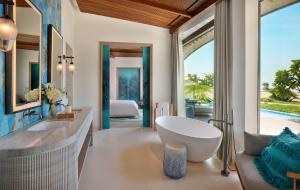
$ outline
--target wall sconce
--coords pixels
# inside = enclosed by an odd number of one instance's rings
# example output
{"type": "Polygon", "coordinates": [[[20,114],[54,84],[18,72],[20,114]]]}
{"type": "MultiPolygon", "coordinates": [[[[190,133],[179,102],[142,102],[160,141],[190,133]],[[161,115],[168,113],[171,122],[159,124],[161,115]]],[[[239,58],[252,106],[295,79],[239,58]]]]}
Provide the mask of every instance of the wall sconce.
{"type": "Polygon", "coordinates": [[[75,70],[75,66],[73,62],[73,59],[74,57],[69,58],[71,59],[71,62],[69,63],[69,67],[68,67],[70,72],[74,72],[75,70]]]}
{"type": "Polygon", "coordinates": [[[13,1],[11,0],[0,0],[0,3],[4,5],[5,9],[5,15],[1,17],[0,18],[0,50],[4,52],[7,52],[11,50],[12,49],[18,33],[17,28],[14,22],[8,15],[8,6],[10,6],[14,5],[13,1]]]}
{"type": "Polygon", "coordinates": [[[65,60],[65,58],[66,60],[67,58],[66,63],[68,63],[68,59],[71,59],[71,62],[69,64],[69,70],[72,74],[75,70],[75,66],[73,62],[74,57],[73,56],[69,56],[64,55],[60,56],[57,57],[59,57],[59,61],[57,67],[58,70],[58,66],[61,65],[61,71],[62,69],[61,58],[65,60]]]}
{"type": "Polygon", "coordinates": [[[57,65],[57,70],[60,72],[62,72],[63,68],[62,61],[61,60],[62,56],[58,56],[59,60],[59,61],[57,65]]]}

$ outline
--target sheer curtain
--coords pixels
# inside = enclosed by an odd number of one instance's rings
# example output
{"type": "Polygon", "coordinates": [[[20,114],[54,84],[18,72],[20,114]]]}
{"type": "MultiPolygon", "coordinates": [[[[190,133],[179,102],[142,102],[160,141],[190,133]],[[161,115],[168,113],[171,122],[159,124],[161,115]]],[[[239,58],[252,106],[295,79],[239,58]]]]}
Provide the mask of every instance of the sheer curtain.
{"type": "MultiPolygon", "coordinates": [[[[231,0],[223,0],[216,3],[215,16],[214,36],[215,60],[214,71],[215,75],[214,106],[214,119],[225,121],[232,122],[233,118],[232,113],[232,43],[231,20],[231,0]]],[[[218,157],[223,160],[226,153],[228,156],[228,160],[232,160],[233,144],[233,130],[232,126],[225,123],[218,122],[214,122],[214,125],[219,128],[223,131],[223,141],[220,148],[218,152],[218,157]],[[224,146],[226,140],[228,145],[227,152],[224,146]]]]}
{"type": "Polygon", "coordinates": [[[183,48],[181,34],[180,32],[176,32],[172,34],[171,46],[172,66],[172,73],[171,96],[171,100],[173,105],[174,111],[174,115],[185,116],[185,112],[184,93],[184,77],[183,52],[183,48]]]}

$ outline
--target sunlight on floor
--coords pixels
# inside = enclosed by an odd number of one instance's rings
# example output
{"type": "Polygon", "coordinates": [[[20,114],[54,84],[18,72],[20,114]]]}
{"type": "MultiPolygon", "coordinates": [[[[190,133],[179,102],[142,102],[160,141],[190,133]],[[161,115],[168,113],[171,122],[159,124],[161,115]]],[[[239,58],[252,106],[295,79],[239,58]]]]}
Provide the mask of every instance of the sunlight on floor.
{"type": "Polygon", "coordinates": [[[179,190],[184,189],[188,190],[199,189],[211,190],[224,188],[233,190],[236,189],[241,189],[240,183],[237,175],[234,171],[228,178],[220,176],[221,163],[214,158],[202,163],[188,163],[187,175],[183,178],[178,180],[173,180],[163,175],[162,165],[163,153],[163,147],[157,133],[150,129],[136,128],[111,129],[96,132],[94,136],[94,146],[89,149],[82,175],[80,179],[79,189],[100,190],[98,189],[113,190],[142,190],[152,189],[159,190],[161,189],[166,190],[170,189],[179,190]]]}

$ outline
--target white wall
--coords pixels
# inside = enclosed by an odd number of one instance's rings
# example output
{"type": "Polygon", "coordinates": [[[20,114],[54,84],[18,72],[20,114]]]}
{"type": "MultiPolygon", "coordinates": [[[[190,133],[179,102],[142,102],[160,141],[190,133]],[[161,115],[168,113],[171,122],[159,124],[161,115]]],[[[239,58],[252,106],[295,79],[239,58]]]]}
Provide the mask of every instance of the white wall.
{"type": "Polygon", "coordinates": [[[234,125],[237,149],[239,151],[243,150],[244,140],[243,135],[244,131],[256,134],[258,132],[257,101],[257,87],[258,65],[258,2],[251,0],[232,0],[232,12],[233,52],[233,98],[234,121],[234,125]]]}
{"type": "Polygon", "coordinates": [[[246,76],[245,87],[246,87],[245,92],[245,98],[246,102],[245,106],[245,115],[246,113],[245,122],[245,131],[253,133],[258,133],[258,108],[257,104],[258,90],[257,84],[258,80],[258,33],[259,30],[258,25],[258,1],[249,0],[245,0],[245,47],[245,72],[246,76]]]}
{"type": "Polygon", "coordinates": [[[99,127],[99,93],[100,95],[99,82],[101,73],[99,72],[100,62],[100,50],[99,41],[122,42],[147,43],[153,44],[153,103],[157,102],[170,101],[171,85],[171,75],[170,71],[171,65],[170,37],[169,30],[153,26],[107,17],[83,13],[77,13],[76,16],[75,31],[75,39],[76,71],[74,74],[75,80],[74,90],[75,94],[74,103],[75,106],[92,106],[94,113],[94,123],[95,127],[99,127]]]}
{"type": "MultiPolygon", "coordinates": [[[[76,9],[71,2],[71,0],[62,0],[62,22],[61,27],[62,31],[61,32],[64,39],[64,42],[68,43],[73,49],[74,52],[75,44],[74,46],[75,42],[75,19],[76,9]]],[[[65,52],[65,47],[64,49],[64,54],[65,52]]]]}
{"type": "MultiPolygon", "coordinates": [[[[74,52],[75,48],[75,15],[77,10],[76,9],[71,1],[72,0],[62,0],[62,18],[61,23],[62,21],[61,28],[61,33],[63,37],[64,40],[63,53],[66,54],[66,42],[73,50],[73,56],[75,56],[74,52]]],[[[66,64],[64,61],[63,78],[63,87],[67,87],[68,89],[66,82],[67,73],[65,72],[69,72],[66,66],[66,64]]],[[[74,61],[76,64],[76,59],[74,61]]]]}
{"type": "Polygon", "coordinates": [[[110,99],[114,100],[118,99],[117,94],[117,69],[126,67],[127,68],[140,68],[140,96],[142,99],[143,95],[143,87],[142,83],[143,75],[143,69],[142,58],[140,57],[116,57],[110,59],[110,99]]]}

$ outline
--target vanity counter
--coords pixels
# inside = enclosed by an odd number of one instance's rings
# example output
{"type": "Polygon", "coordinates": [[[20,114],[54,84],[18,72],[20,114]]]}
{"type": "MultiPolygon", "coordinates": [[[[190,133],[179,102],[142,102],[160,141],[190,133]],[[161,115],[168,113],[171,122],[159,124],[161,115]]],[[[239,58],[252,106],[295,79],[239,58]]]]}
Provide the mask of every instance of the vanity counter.
{"type": "Polygon", "coordinates": [[[63,120],[65,126],[55,126],[56,120],[46,120],[42,122],[49,122],[49,125],[54,124],[45,130],[30,130],[34,125],[28,128],[20,129],[13,133],[0,138],[0,151],[1,157],[6,156],[22,156],[35,153],[39,153],[62,147],[71,144],[80,139],[79,137],[81,132],[87,128],[89,128],[92,121],[92,113],[91,108],[84,107],[86,108],[81,108],[77,118],[73,120],[63,120]]]}
{"type": "Polygon", "coordinates": [[[30,127],[19,130],[0,139],[0,190],[27,190],[31,189],[36,190],[50,190],[54,189],[65,190],[78,190],[78,181],[88,147],[92,145],[92,127],[93,120],[91,108],[80,108],[80,111],[75,120],[48,120],[42,121],[30,127]]]}

